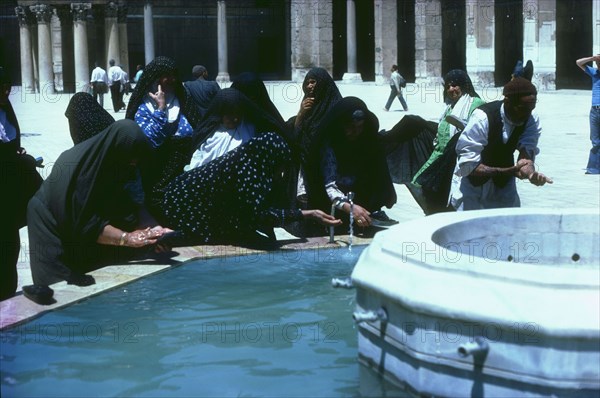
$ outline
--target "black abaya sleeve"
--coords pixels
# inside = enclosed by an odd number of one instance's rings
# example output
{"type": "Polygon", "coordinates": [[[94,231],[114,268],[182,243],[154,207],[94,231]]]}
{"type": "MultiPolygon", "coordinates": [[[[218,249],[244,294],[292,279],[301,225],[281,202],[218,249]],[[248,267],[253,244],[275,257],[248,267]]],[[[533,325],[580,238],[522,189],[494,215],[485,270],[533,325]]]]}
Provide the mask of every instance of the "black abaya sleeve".
{"type": "Polygon", "coordinates": [[[420,117],[415,115],[407,115],[400,120],[391,130],[379,132],[379,138],[385,149],[390,174],[394,183],[403,184],[411,181],[414,176],[422,166],[430,157],[434,147],[433,142],[437,132],[437,123],[427,121],[420,117]]]}

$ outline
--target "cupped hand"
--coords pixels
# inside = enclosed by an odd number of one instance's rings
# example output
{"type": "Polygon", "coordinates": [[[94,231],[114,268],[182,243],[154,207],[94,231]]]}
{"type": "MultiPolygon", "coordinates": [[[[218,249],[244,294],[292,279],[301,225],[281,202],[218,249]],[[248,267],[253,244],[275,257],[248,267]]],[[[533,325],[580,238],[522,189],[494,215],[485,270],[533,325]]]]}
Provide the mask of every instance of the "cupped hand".
{"type": "Polygon", "coordinates": [[[325,226],[334,226],[341,225],[342,221],[318,209],[312,210],[303,210],[302,212],[304,217],[314,220],[325,226]]]}
{"type": "MultiPolygon", "coordinates": [[[[157,243],[154,251],[157,253],[166,253],[171,251],[172,247],[163,243],[157,243]]],[[[158,225],[150,229],[160,234],[161,237],[165,234],[173,231],[172,229],[163,227],[159,225],[158,225]]]]}
{"type": "Polygon", "coordinates": [[[138,248],[147,246],[152,245],[157,243],[157,239],[167,232],[172,231],[167,228],[157,227],[152,228],[148,227],[148,228],[136,230],[127,234],[126,241],[126,246],[131,247],[138,248]]]}

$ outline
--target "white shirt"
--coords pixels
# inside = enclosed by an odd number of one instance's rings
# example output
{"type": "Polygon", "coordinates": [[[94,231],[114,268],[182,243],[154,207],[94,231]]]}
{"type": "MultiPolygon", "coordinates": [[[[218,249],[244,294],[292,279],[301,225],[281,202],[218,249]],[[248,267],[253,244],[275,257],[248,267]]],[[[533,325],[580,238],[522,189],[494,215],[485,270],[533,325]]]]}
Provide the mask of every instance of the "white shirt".
{"type": "Polygon", "coordinates": [[[114,82],[118,81],[122,81],[122,80],[124,76],[124,72],[121,68],[120,66],[116,65],[111,67],[110,67],[108,71],[108,83],[110,87],[114,82]]]}
{"type": "MultiPolygon", "coordinates": [[[[520,199],[517,192],[515,178],[510,179],[506,185],[501,187],[496,186],[492,179],[479,186],[474,186],[468,178],[461,178],[469,175],[481,162],[481,153],[488,142],[489,121],[486,113],[479,109],[475,109],[470,118],[467,125],[459,137],[456,148],[458,158],[452,183],[449,201],[452,206],[459,211],[494,208],[515,207],[520,207],[520,199]]],[[[518,151],[525,151],[532,160],[539,152],[537,145],[542,130],[537,114],[533,113],[527,121],[523,132],[518,140],[517,147],[518,151]]],[[[503,125],[502,136],[503,143],[507,142],[518,125],[509,120],[506,116],[504,110],[504,104],[502,104],[500,110],[503,125]]]]}
{"type": "Polygon", "coordinates": [[[244,144],[254,137],[255,133],[254,125],[243,121],[234,129],[227,129],[223,126],[220,126],[215,133],[202,143],[199,149],[194,152],[190,163],[184,170],[200,167],[223,155],[239,146],[244,144]]]}
{"type": "Polygon", "coordinates": [[[399,92],[401,90],[400,83],[400,79],[401,75],[396,71],[393,71],[391,74],[390,78],[391,84],[389,85],[394,85],[399,92]]]}
{"type": "Polygon", "coordinates": [[[101,67],[97,67],[93,69],[90,80],[91,83],[95,82],[99,82],[101,81],[107,84],[108,84],[108,79],[107,74],[104,69],[101,68],[101,67]]]}

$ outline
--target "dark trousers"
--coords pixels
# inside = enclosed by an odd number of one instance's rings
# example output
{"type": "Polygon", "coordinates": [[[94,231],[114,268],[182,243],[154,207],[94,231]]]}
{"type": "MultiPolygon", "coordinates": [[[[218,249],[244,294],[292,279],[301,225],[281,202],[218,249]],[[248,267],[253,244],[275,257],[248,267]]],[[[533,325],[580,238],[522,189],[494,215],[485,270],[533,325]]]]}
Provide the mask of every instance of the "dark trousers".
{"type": "Polygon", "coordinates": [[[121,108],[125,108],[125,106],[123,102],[123,94],[121,91],[121,83],[119,82],[113,82],[113,83],[110,87],[111,94],[111,98],[113,106],[114,112],[118,112],[121,108]]]}
{"type": "Polygon", "coordinates": [[[107,90],[107,86],[104,82],[100,82],[96,81],[97,82],[92,82],[92,90],[94,98],[103,108],[104,104],[104,100],[103,102],[104,94],[107,90]]]}
{"type": "Polygon", "coordinates": [[[398,91],[395,86],[390,86],[390,94],[387,102],[385,106],[386,110],[389,110],[393,102],[394,98],[398,97],[398,98],[400,102],[403,107],[404,111],[408,111],[408,107],[406,102],[402,94],[402,90],[398,91]]]}

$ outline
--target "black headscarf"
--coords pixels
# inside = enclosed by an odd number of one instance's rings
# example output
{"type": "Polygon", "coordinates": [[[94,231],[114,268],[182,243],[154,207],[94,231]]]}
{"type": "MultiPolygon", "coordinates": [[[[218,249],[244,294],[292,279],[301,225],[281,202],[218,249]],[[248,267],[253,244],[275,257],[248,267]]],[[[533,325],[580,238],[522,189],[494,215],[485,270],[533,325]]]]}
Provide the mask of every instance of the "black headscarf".
{"type": "Polygon", "coordinates": [[[133,120],[138,109],[147,94],[154,89],[154,85],[159,78],[166,75],[172,75],[175,77],[174,92],[180,103],[181,112],[183,113],[192,127],[196,128],[201,118],[197,108],[188,92],[183,87],[175,62],[170,58],[163,56],[157,57],[144,67],[144,71],[132,94],[127,107],[126,118],[133,120]]]}
{"type": "Polygon", "coordinates": [[[90,138],[104,130],[116,120],[88,93],[80,92],[73,95],[66,110],[65,115],[68,119],[69,123],[70,134],[74,144],[77,144],[90,138]]]}
{"type": "Polygon", "coordinates": [[[122,186],[133,176],[130,164],[134,159],[142,163],[150,151],[150,144],[137,124],[129,120],[122,120],[114,123],[103,132],[62,153],[54,164],[51,172],[36,195],[46,204],[56,222],[59,232],[66,242],[95,242],[105,225],[116,220],[130,216],[131,209],[127,200],[128,196],[122,186]]]}
{"type": "Polygon", "coordinates": [[[467,93],[472,97],[480,97],[475,90],[473,86],[470,78],[468,74],[463,70],[455,69],[448,72],[443,78],[444,82],[444,102],[449,105],[451,102],[447,95],[447,89],[449,84],[459,85],[463,94],[467,93]]]}
{"type": "Polygon", "coordinates": [[[270,98],[264,82],[260,79],[258,75],[252,72],[244,72],[233,79],[231,87],[241,92],[252,102],[269,114],[280,123],[284,124],[283,118],[270,98]]]}
{"type": "Polygon", "coordinates": [[[356,97],[349,96],[342,99],[336,103],[319,127],[319,134],[325,142],[334,149],[337,155],[341,155],[345,152],[356,150],[360,152],[366,150],[365,146],[369,147],[373,147],[376,143],[378,139],[377,133],[379,128],[379,121],[375,114],[371,112],[363,101],[356,97]],[[344,126],[356,120],[364,120],[365,124],[362,134],[354,141],[350,141],[345,137],[344,126]]]}
{"type": "MultiPolygon", "coordinates": [[[[308,96],[307,87],[309,79],[315,79],[317,83],[313,94],[315,102],[312,108],[306,116],[304,116],[299,125],[295,129],[294,135],[300,148],[300,152],[301,159],[304,163],[308,160],[308,156],[317,140],[317,130],[324,118],[330,110],[342,97],[340,91],[332,78],[326,70],[319,67],[309,69],[302,86],[304,94],[303,100],[308,96]]],[[[295,117],[289,120],[293,124],[295,121],[295,117]]]]}
{"type": "MultiPolygon", "coordinates": [[[[363,101],[356,97],[345,97],[335,104],[319,126],[318,133],[321,142],[319,150],[315,152],[314,156],[322,156],[323,148],[327,146],[331,148],[335,155],[338,174],[355,176],[358,190],[356,199],[359,204],[361,199],[365,207],[368,203],[372,203],[372,210],[377,210],[389,201],[393,188],[383,149],[378,137],[379,121],[375,114],[371,112],[363,101]],[[360,120],[364,120],[364,127],[362,133],[353,141],[347,140],[345,128],[348,124],[360,120]]],[[[309,201],[313,201],[314,205],[322,208],[329,203],[324,190],[324,184],[322,171],[319,158],[318,175],[311,169],[312,178],[307,178],[307,182],[318,184],[318,194],[314,195],[316,187],[309,187],[309,201]]]]}
{"type": "Polygon", "coordinates": [[[268,132],[275,132],[287,140],[286,128],[283,119],[279,120],[268,111],[254,103],[243,93],[234,88],[228,88],[219,91],[213,99],[209,108],[203,120],[194,133],[194,139],[193,150],[197,149],[205,140],[211,136],[222,123],[222,117],[233,110],[255,126],[255,130],[257,134],[268,132]]]}

